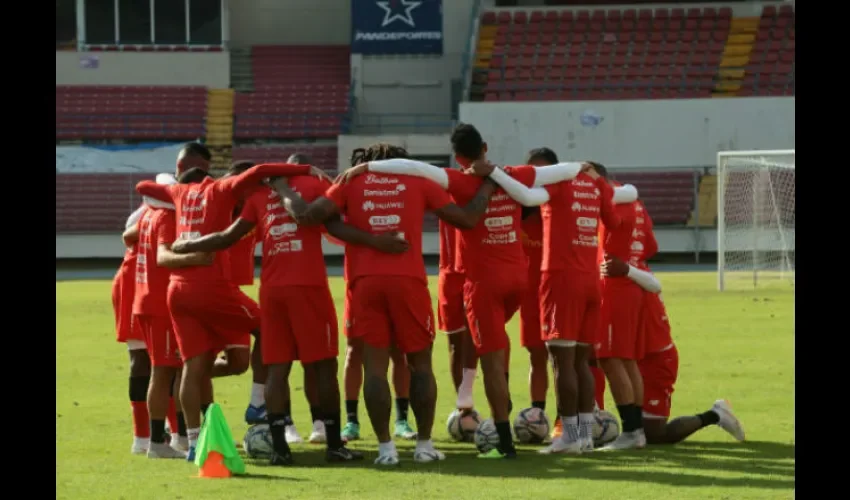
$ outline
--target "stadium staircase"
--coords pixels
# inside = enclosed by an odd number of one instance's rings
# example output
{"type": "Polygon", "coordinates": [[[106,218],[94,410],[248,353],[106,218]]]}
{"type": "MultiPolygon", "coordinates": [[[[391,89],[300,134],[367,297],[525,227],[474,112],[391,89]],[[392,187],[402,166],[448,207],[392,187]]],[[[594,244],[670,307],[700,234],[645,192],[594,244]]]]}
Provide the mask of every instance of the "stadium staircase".
{"type": "Polygon", "coordinates": [[[759,26],[759,17],[748,17],[744,18],[732,18],[728,36],[722,56],[712,97],[735,97],[742,86],[748,62],[749,63],[759,26]]]}
{"type": "Polygon", "coordinates": [[[703,175],[700,180],[697,202],[698,210],[691,213],[687,225],[691,227],[695,226],[706,227],[714,227],[717,214],[717,179],[716,175],[703,175]]]}
{"type": "Polygon", "coordinates": [[[486,85],[488,73],[496,41],[496,37],[498,32],[498,26],[494,25],[482,25],[479,29],[479,36],[476,47],[475,60],[473,68],[472,83],[470,90],[471,100],[476,101],[480,101],[484,99],[484,88],[486,85]],[[482,81],[485,85],[480,85],[482,81]]]}
{"type": "Polygon", "coordinates": [[[231,87],[235,90],[241,92],[254,92],[254,73],[253,68],[251,47],[245,48],[235,48],[230,51],[231,58],[230,62],[231,74],[231,87]]]}
{"type": "Polygon", "coordinates": [[[230,166],[232,157],[233,134],[234,124],[234,89],[209,89],[207,104],[207,129],[206,144],[210,149],[213,155],[212,168],[214,172],[225,170],[230,166]]]}

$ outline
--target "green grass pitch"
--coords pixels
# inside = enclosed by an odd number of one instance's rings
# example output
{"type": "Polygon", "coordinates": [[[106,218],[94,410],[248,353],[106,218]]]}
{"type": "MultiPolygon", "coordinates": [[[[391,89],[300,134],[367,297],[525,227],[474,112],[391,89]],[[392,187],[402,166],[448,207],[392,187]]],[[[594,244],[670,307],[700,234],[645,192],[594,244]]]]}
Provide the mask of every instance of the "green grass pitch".
{"type": "MultiPolygon", "coordinates": [[[[439,334],[435,348],[435,368],[439,390],[435,441],[448,457],[443,463],[414,464],[411,443],[399,441],[402,465],[395,469],[381,469],[371,464],[377,448],[362,402],[360,406],[362,440],[352,446],[366,452],[367,460],[353,466],[326,466],[320,445],[295,445],[296,468],[272,468],[259,461],[246,460],[248,476],[229,479],[198,479],[195,465],[183,461],[153,460],[131,455],[131,419],[127,397],[127,353],[122,345],[115,344],[109,281],[72,281],[56,283],[56,498],[98,500],[171,498],[176,499],[317,499],[512,498],[559,499],[576,496],[585,499],[707,499],[794,498],[794,298],[791,289],[717,293],[713,273],[660,273],[665,299],[681,357],[680,375],[673,401],[673,415],[702,413],[720,396],[731,400],[747,431],[748,442],[738,444],[716,426],[702,431],[681,445],[628,452],[565,457],[538,455],[533,447],[521,447],[518,461],[477,460],[472,445],[450,442],[444,424],[454,400],[447,362],[446,340],[439,334]]],[[[240,440],[247,427],[242,418],[250,392],[250,376],[215,381],[216,398],[223,408],[235,438],[240,440]]],[[[509,325],[514,342],[511,364],[511,391],[517,410],[528,406],[527,358],[518,344],[517,317],[509,325]]],[[[304,398],[301,369],[295,368],[291,380],[294,418],[303,436],[309,434],[309,410],[304,398]]],[[[342,311],[343,281],[335,277],[331,283],[338,310],[342,311]]],[[[479,409],[487,408],[480,376],[474,392],[479,409]]],[[[547,413],[552,417],[555,397],[550,394],[547,413]]],[[[436,292],[436,279],[432,277],[431,290],[436,292]]]]}

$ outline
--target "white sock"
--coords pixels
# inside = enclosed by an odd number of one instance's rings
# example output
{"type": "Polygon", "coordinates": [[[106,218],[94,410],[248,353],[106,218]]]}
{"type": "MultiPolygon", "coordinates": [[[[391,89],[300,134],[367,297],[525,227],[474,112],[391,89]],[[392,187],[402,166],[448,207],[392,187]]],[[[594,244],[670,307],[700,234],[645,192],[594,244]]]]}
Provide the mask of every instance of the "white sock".
{"type": "Polygon", "coordinates": [[[263,384],[253,383],[251,393],[250,405],[259,408],[265,404],[265,394],[264,396],[265,385],[263,384]]]}
{"type": "Polygon", "coordinates": [[[578,417],[579,425],[579,434],[580,438],[592,438],[593,434],[593,427],[594,417],[593,413],[579,413],[578,417]]]}
{"type": "Polygon", "coordinates": [[[464,399],[472,397],[472,392],[476,375],[477,369],[467,369],[463,369],[463,374],[461,383],[458,388],[458,399],[464,399]]]}
{"type": "Polygon", "coordinates": [[[189,443],[189,447],[192,448],[196,447],[198,440],[200,432],[200,428],[192,428],[187,430],[187,435],[189,443]]]}
{"type": "Polygon", "coordinates": [[[385,456],[390,455],[397,454],[397,450],[393,441],[389,441],[385,443],[379,443],[379,447],[378,451],[380,456],[385,456]]]}
{"type": "Polygon", "coordinates": [[[431,439],[428,440],[421,440],[417,441],[416,448],[416,450],[425,450],[430,451],[434,450],[434,447],[431,439]]]}
{"type": "Polygon", "coordinates": [[[150,439],[148,436],[147,438],[137,437],[134,436],[134,446],[145,448],[148,448],[150,445],[150,439]]]}
{"type": "Polygon", "coordinates": [[[563,416],[561,418],[563,429],[562,439],[569,441],[576,441],[579,437],[578,420],[578,416],[571,416],[567,417],[563,416]]]}

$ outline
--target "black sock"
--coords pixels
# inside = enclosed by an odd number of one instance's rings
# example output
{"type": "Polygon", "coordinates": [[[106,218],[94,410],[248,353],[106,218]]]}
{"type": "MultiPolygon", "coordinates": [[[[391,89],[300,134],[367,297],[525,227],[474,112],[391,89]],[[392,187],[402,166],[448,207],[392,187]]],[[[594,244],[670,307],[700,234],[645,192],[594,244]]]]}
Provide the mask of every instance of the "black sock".
{"type": "Polygon", "coordinates": [[[395,398],[396,414],[396,421],[407,421],[408,417],[409,399],[407,398],[395,398]]]}
{"type": "Polygon", "coordinates": [[[322,420],[322,415],[321,410],[317,407],[311,406],[310,408],[311,418],[312,422],[314,422],[322,420]]]}
{"type": "Polygon", "coordinates": [[[533,408],[538,408],[544,411],[546,406],[546,401],[532,401],[531,406],[533,408]]]}
{"type": "Polygon", "coordinates": [[[165,420],[158,420],[150,419],[150,439],[152,443],[156,443],[161,444],[165,442],[166,433],[165,430],[165,420]]]}
{"type": "Polygon", "coordinates": [[[323,419],[326,431],[327,441],[327,449],[336,450],[343,446],[341,435],[341,413],[338,411],[325,415],[323,419]]]}
{"type": "Polygon", "coordinates": [[[287,401],[284,407],[284,411],[282,414],[285,421],[285,426],[289,426],[294,424],[293,420],[291,416],[291,400],[287,401]]]}
{"type": "Polygon", "coordinates": [[[359,400],[346,400],[345,403],[347,418],[347,422],[354,424],[359,424],[358,417],[358,404],[359,400]]]}
{"type": "Polygon", "coordinates": [[[634,420],[633,404],[628,404],[626,405],[617,405],[617,409],[620,416],[622,422],[623,432],[631,432],[637,429],[636,424],[634,420]]]}
{"type": "Polygon", "coordinates": [[[634,414],[633,419],[635,423],[635,430],[643,429],[643,419],[642,406],[635,404],[633,407],[633,412],[634,414]]]}
{"type": "Polygon", "coordinates": [[[129,398],[131,402],[147,402],[147,394],[150,378],[147,374],[143,376],[133,376],[129,377],[129,398]]]}
{"type": "Polygon", "coordinates": [[[187,429],[185,421],[183,412],[177,412],[178,432],[179,437],[187,437],[187,429]]]}
{"type": "Polygon", "coordinates": [[[720,418],[718,413],[712,410],[697,415],[697,417],[700,418],[702,427],[705,427],[709,425],[714,425],[718,423],[720,418]]]}
{"type": "Polygon", "coordinates": [[[495,426],[499,437],[499,450],[504,453],[514,450],[514,448],[509,420],[502,422],[495,422],[495,426]]]}
{"type": "Polygon", "coordinates": [[[205,418],[206,416],[207,411],[210,405],[211,404],[201,404],[201,414],[202,418],[205,418]]]}
{"type": "Polygon", "coordinates": [[[282,414],[273,414],[269,413],[267,417],[272,438],[272,442],[274,451],[281,455],[289,453],[290,449],[285,437],[286,418],[286,415],[282,414]]]}

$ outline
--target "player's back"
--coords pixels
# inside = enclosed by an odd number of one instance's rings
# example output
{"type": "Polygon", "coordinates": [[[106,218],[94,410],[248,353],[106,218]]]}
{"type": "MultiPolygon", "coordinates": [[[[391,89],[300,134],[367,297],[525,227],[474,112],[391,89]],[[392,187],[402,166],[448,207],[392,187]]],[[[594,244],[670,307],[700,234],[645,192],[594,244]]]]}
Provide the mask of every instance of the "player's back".
{"type": "Polygon", "coordinates": [[[645,353],[654,353],[663,350],[673,344],[670,324],[665,305],[660,294],[644,292],[643,309],[642,315],[645,335],[645,353]]]}
{"type": "Polygon", "coordinates": [[[599,236],[598,235],[599,219],[602,208],[601,193],[595,181],[586,174],[579,174],[575,179],[547,186],[551,200],[540,207],[544,228],[543,237],[543,271],[566,271],[598,274],[597,257],[599,236]]]}
{"type": "Polygon", "coordinates": [[[175,211],[162,208],[148,209],[139,221],[139,230],[138,253],[136,271],[136,282],[134,302],[134,314],[167,315],[166,296],[170,273],[170,269],[157,265],[157,259],[159,240],[158,235],[163,231],[170,233],[172,239],[175,228],[175,211]]]}
{"type": "Polygon", "coordinates": [[[457,272],[457,264],[456,260],[457,246],[457,236],[458,230],[453,226],[441,220],[439,222],[438,233],[440,237],[439,252],[439,269],[444,272],[457,272]]]}

